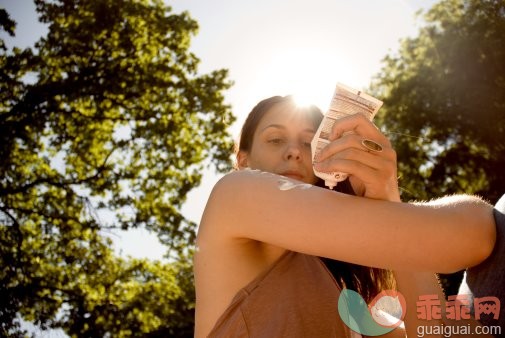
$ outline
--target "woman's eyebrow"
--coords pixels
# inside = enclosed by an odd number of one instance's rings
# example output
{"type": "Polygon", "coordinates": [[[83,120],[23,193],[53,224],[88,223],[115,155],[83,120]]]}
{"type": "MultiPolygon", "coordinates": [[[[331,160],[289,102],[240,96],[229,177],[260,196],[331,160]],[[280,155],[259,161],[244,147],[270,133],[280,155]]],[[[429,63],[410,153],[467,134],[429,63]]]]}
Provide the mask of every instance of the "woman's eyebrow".
{"type": "MultiPolygon", "coordinates": [[[[271,124],[263,128],[260,132],[262,132],[266,130],[267,129],[273,127],[271,128],[283,129],[283,130],[287,129],[284,125],[276,124],[271,124]]],[[[315,130],[311,128],[306,128],[302,130],[304,132],[315,133],[315,130]]]]}
{"type": "Polygon", "coordinates": [[[262,129],[261,132],[265,131],[267,129],[272,127],[273,128],[282,129],[286,129],[286,127],[282,125],[278,124],[271,124],[267,126],[262,129]]]}

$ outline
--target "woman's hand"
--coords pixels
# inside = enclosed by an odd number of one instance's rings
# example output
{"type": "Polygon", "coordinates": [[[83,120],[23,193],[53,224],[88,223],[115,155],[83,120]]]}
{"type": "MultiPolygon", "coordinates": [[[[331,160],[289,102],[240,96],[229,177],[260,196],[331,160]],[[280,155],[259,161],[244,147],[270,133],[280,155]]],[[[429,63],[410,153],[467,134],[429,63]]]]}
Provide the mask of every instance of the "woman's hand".
{"type": "Polygon", "coordinates": [[[318,154],[314,168],[319,171],[326,172],[343,172],[349,174],[351,183],[357,195],[375,199],[395,201],[400,201],[397,177],[397,167],[396,154],[389,141],[377,128],[373,123],[360,114],[356,114],[337,120],[334,125],[330,137],[330,143],[318,154]],[[365,145],[370,140],[381,146],[382,150],[376,151],[365,145]]]}

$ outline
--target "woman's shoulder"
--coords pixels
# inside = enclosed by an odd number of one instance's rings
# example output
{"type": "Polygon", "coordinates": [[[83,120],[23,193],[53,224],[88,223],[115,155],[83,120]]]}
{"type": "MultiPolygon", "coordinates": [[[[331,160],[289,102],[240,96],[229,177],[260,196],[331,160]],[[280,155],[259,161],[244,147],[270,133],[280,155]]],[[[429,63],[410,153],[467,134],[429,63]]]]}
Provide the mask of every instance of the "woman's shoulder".
{"type": "MultiPolygon", "coordinates": [[[[271,221],[281,227],[291,222],[295,214],[290,211],[294,205],[300,206],[310,204],[311,192],[315,189],[325,190],[312,185],[276,174],[257,170],[246,169],[229,173],[222,177],[215,185],[207,202],[200,225],[200,229],[219,229],[219,237],[246,238],[257,240],[261,242],[268,242],[269,238],[258,237],[263,227],[270,227],[271,221]]],[[[305,213],[308,218],[309,209],[307,209],[305,213]]],[[[271,234],[271,230],[264,230],[271,234]]]]}
{"type": "Polygon", "coordinates": [[[233,207],[240,208],[249,205],[251,201],[263,194],[277,184],[276,182],[282,179],[282,176],[258,170],[246,169],[231,172],[225,175],[218,180],[212,189],[206,209],[213,208],[220,208],[224,205],[227,205],[229,210],[233,207]]]}
{"type": "Polygon", "coordinates": [[[251,174],[252,170],[236,170],[228,173],[221,177],[216,183],[213,190],[224,189],[230,189],[234,184],[242,182],[246,182],[251,179],[252,175],[251,174]]]}
{"type": "Polygon", "coordinates": [[[242,170],[240,171],[234,171],[226,174],[217,181],[213,187],[209,196],[204,214],[210,210],[208,209],[222,208],[223,204],[227,205],[231,207],[231,203],[237,202],[237,197],[242,197],[242,192],[247,189],[255,179],[248,171],[242,170]]]}
{"type": "MultiPolygon", "coordinates": [[[[247,205],[243,200],[257,189],[249,189],[254,184],[253,181],[258,179],[248,170],[232,171],[226,174],[218,180],[212,189],[209,197],[201,220],[199,233],[205,233],[206,228],[210,226],[216,231],[216,227],[223,228],[230,220],[234,218],[241,208],[247,205]],[[248,194],[243,192],[248,190],[248,194]]],[[[221,236],[225,234],[222,228],[219,232],[221,236]]]]}
{"type": "Polygon", "coordinates": [[[258,170],[254,169],[245,169],[241,170],[236,170],[226,174],[221,178],[218,181],[215,186],[215,188],[217,187],[225,189],[228,188],[228,189],[236,187],[236,184],[246,184],[261,181],[267,179],[278,179],[282,177],[282,176],[268,172],[258,170]]]}
{"type": "Polygon", "coordinates": [[[215,185],[211,194],[211,198],[217,195],[231,198],[235,201],[241,201],[245,198],[249,199],[261,197],[266,195],[270,196],[279,194],[283,191],[294,190],[307,190],[307,189],[324,191],[327,189],[322,189],[314,185],[302,182],[273,173],[252,169],[243,169],[245,170],[233,171],[223,176],[215,185]]]}

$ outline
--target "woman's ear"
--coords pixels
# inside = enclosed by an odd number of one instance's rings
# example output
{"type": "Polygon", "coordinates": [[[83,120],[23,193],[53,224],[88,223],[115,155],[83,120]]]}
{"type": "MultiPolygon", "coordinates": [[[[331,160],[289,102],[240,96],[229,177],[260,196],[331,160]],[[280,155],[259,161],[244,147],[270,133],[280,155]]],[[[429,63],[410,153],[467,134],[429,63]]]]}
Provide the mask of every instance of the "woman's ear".
{"type": "Polygon", "coordinates": [[[236,156],[237,161],[237,165],[239,169],[243,169],[248,167],[248,157],[246,152],[241,150],[240,152],[239,150],[236,156]]]}

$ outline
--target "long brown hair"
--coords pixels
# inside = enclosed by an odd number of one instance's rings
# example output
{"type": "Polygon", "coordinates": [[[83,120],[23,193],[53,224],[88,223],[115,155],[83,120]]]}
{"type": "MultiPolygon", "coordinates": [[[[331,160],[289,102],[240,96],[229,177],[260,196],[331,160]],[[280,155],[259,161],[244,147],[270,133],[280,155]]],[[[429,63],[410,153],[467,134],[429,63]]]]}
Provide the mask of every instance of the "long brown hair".
{"type": "MultiPolygon", "coordinates": [[[[396,288],[392,272],[388,270],[363,266],[322,257],[321,259],[332,274],[340,288],[348,288],[356,291],[369,303],[375,296],[383,290],[396,288]]],[[[237,151],[243,151],[247,153],[251,151],[255,130],[266,113],[274,106],[281,103],[288,103],[295,104],[292,96],[273,96],[259,102],[252,110],[249,114],[242,128],[237,151]]],[[[317,129],[323,117],[321,110],[315,105],[300,107],[298,109],[305,110],[305,114],[317,129]]],[[[355,195],[349,180],[337,184],[336,191],[347,194],[355,195]]],[[[314,185],[325,188],[323,179],[319,179],[314,185]]]]}

